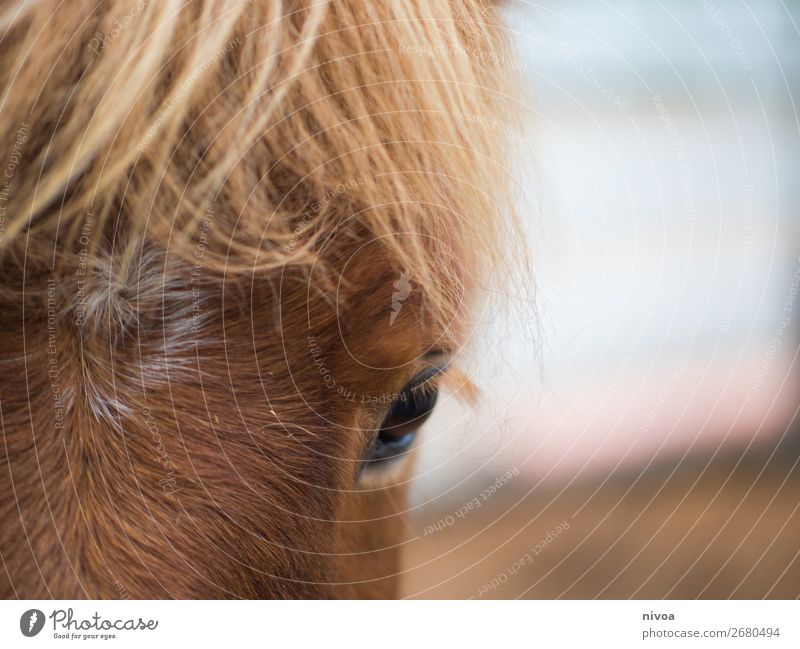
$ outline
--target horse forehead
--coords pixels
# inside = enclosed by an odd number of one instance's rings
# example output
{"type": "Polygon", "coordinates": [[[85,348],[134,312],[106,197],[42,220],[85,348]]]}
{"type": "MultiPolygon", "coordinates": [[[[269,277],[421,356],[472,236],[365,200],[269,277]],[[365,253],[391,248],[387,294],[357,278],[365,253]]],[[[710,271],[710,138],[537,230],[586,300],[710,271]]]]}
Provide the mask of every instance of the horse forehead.
{"type": "Polygon", "coordinates": [[[400,279],[398,274],[408,272],[389,269],[377,270],[368,268],[355,281],[350,283],[347,294],[338,296],[336,303],[336,332],[343,349],[351,362],[362,367],[365,371],[372,370],[399,371],[418,360],[434,343],[433,329],[425,326],[425,295],[421,287],[415,284],[412,274],[400,279]]]}

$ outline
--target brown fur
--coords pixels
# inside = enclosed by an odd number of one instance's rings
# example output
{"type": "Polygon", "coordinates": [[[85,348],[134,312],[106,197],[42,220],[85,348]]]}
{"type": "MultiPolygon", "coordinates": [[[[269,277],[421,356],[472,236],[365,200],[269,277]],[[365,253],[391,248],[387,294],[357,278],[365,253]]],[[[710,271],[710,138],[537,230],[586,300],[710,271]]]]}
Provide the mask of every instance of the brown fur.
{"type": "Polygon", "coordinates": [[[0,409],[3,443],[0,449],[0,596],[32,598],[341,597],[390,596],[396,592],[404,508],[403,472],[379,482],[357,480],[357,464],[385,414],[385,406],[363,406],[360,397],[395,393],[425,365],[424,354],[432,348],[455,352],[465,335],[468,298],[485,279],[509,224],[500,185],[502,145],[497,129],[503,52],[490,10],[482,2],[362,3],[194,2],[143,3],[118,0],[100,4],[41,2],[23,9],[3,3],[1,142],[19,144],[0,229],[3,276],[0,286],[0,409]],[[411,271],[414,290],[390,328],[393,283],[404,268],[411,271]],[[326,386],[316,360],[322,358],[330,374],[354,399],[326,386]],[[410,54],[403,46],[444,46],[434,54],[410,54]],[[106,34],[106,48],[89,48],[96,33],[106,34]],[[117,34],[113,20],[133,16],[117,34]]]}

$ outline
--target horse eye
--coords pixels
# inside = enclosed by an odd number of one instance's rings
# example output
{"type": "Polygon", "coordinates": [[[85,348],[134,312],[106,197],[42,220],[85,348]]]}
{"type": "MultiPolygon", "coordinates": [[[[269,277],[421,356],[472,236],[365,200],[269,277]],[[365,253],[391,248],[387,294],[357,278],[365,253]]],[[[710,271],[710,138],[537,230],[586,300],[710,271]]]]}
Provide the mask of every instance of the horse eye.
{"type": "Polygon", "coordinates": [[[376,468],[391,459],[406,453],[414,442],[418,429],[427,419],[433,410],[438,399],[438,389],[432,380],[444,370],[438,367],[426,370],[418,375],[403,388],[381,425],[380,429],[370,444],[362,465],[362,469],[376,468]]]}

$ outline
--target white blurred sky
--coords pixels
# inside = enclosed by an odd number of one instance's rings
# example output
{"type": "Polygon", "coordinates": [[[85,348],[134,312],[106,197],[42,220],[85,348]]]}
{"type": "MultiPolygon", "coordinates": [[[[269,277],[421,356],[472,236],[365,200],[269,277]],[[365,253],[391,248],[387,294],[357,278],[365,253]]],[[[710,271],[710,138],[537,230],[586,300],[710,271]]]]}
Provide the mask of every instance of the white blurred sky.
{"type": "Polygon", "coordinates": [[[643,466],[660,454],[741,446],[759,435],[779,435],[800,401],[797,377],[788,369],[796,359],[800,326],[800,294],[788,308],[792,326],[782,334],[779,323],[795,273],[800,273],[800,12],[798,2],[594,1],[511,3],[506,20],[521,64],[525,107],[513,174],[528,228],[539,290],[541,337],[533,340],[522,333],[524,326],[486,315],[495,325],[480,332],[467,366],[486,393],[475,411],[446,397],[426,428],[415,490],[417,501],[428,500],[476,474],[493,476],[514,465],[531,478],[571,477],[624,465],[643,466]],[[773,357],[769,349],[776,337],[781,343],[773,357]]]}

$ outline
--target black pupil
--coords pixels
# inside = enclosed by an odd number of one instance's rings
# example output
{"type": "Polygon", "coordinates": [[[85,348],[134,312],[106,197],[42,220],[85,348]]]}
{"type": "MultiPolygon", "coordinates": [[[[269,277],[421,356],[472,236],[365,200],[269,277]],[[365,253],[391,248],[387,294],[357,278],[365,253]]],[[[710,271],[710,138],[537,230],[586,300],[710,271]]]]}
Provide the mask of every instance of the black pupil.
{"type": "Polygon", "coordinates": [[[377,435],[373,440],[367,453],[364,464],[368,467],[376,465],[402,454],[408,450],[414,441],[417,431],[434,409],[438,396],[438,390],[424,384],[442,371],[440,368],[432,368],[415,377],[402,391],[386,417],[377,435]]]}

